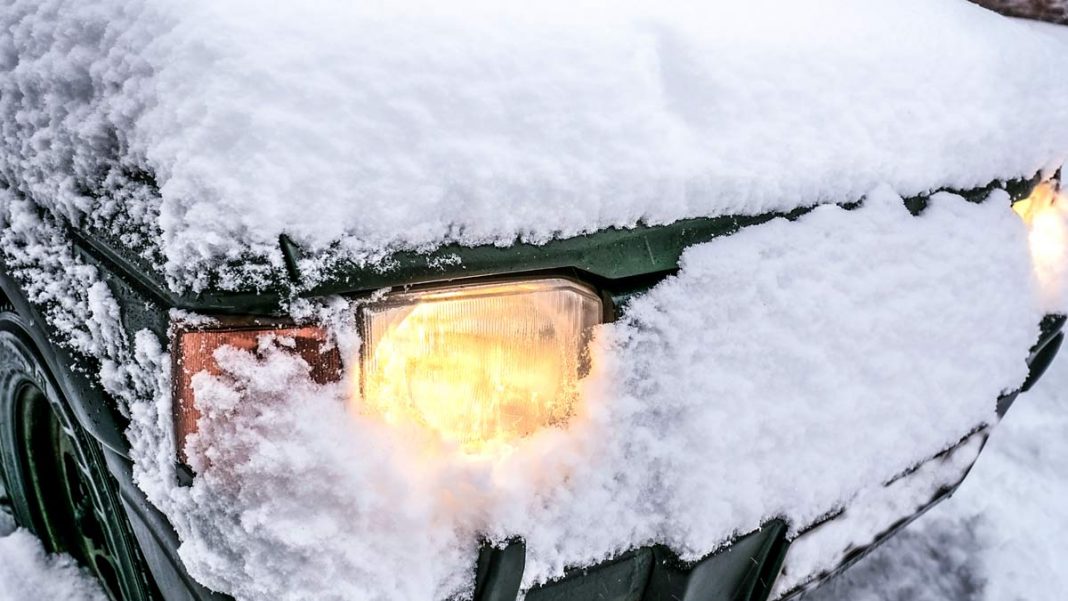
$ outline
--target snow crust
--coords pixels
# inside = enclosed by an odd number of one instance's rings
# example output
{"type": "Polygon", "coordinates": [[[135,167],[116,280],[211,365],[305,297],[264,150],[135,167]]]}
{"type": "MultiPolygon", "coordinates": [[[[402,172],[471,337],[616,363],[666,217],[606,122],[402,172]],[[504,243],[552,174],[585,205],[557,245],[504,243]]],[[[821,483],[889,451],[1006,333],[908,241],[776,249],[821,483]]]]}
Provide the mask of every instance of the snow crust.
{"type": "Polygon", "coordinates": [[[277,237],[286,232],[316,257],[304,267],[313,274],[323,248],[371,265],[398,249],[429,249],[450,241],[507,244],[518,238],[539,242],[612,226],[670,222],[686,217],[781,210],[823,202],[853,201],[881,183],[906,196],[942,187],[971,188],[998,178],[1029,176],[1068,157],[1068,43],[964,2],[944,0],[662,3],[553,0],[525,6],[476,0],[445,5],[417,0],[370,4],[325,0],[285,3],[136,0],[12,0],[0,17],[0,180],[60,215],[106,229],[166,271],[173,287],[200,289],[213,280],[222,288],[264,284],[282,270],[277,237]]]}

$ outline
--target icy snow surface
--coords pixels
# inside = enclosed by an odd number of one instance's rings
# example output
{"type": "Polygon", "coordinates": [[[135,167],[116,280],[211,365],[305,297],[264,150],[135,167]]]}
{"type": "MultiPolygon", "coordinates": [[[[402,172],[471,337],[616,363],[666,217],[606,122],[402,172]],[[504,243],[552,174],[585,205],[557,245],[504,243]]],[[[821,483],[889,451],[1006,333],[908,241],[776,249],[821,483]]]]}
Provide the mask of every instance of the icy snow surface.
{"type": "Polygon", "coordinates": [[[557,0],[525,4],[482,1],[357,3],[329,0],[306,2],[119,0],[11,0],[0,16],[0,179],[69,218],[97,223],[166,269],[173,287],[203,287],[210,271],[223,271],[223,287],[268,277],[262,267],[235,263],[244,252],[265,259],[269,269],[279,270],[278,235],[284,232],[313,252],[340,240],[339,253],[371,263],[400,248],[429,249],[445,242],[508,243],[519,237],[538,242],[609,226],[669,222],[685,217],[761,212],[831,201],[853,201],[880,183],[906,196],[941,187],[970,188],[996,179],[1026,176],[1065,159],[1068,151],[1068,44],[960,0],[688,2],[557,0]],[[158,190],[142,174],[153,174],[158,190]]]}

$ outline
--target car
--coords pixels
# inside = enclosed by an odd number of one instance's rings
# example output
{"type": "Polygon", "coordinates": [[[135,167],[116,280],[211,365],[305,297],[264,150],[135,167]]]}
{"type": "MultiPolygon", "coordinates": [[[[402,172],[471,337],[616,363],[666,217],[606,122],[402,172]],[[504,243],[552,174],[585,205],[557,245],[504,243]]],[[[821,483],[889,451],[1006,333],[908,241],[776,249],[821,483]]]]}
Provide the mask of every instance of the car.
{"type": "Polygon", "coordinates": [[[634,601],[791,599],[846,568],[957,489],[996,423],[1053,362],[1065,334],[1066,201],[1060,190],[1068,119],[1053,99],[1068,83],[1044,82],[1052,93],[1025,98],[1026,84],[1068,62],[1067,41],[963,3],[923,8],[883,3],[869,14],[838,2],[773,18],[765,25],[789,41],[786,52],[760,28],[737,34],[755,13],[636,12],[633,29],[587,30],[590,15],[472,13],[418,18],[341,11],[348,19],[289,8],[254,16],[248,6],[168,8],[146,3],[27,3],[3,16],[0,180],[0,500],[52,552],[69,553],[117,600],[437,598],[634,601]],[[758,50],[723,59],[723,78],[693,53],[722,39],[758,50]],[[821,31],[830,15],[858,29],[829,46],[821,31]],[[1015,54],[987,69],[982,47],[1012,41],[1015,54]],[[770,82],[744,78],[779,60],[797,68],[770,82]],[[869,78],[882,61],[905,61],[909,67],[869,78]],[[703,105],[721,98],[724,118],[710,119],[703,105]],[[887,23],[921,31],[904,43],[887,23]],[[965,50],[940,56],[944,34],[965,50]],[[697,14],[714,41],[690,29],[697,14]],[[722,130],[722,150],[700,137],[722,130]],[[635,74],[663,79],[632,88],[635,74]]]}

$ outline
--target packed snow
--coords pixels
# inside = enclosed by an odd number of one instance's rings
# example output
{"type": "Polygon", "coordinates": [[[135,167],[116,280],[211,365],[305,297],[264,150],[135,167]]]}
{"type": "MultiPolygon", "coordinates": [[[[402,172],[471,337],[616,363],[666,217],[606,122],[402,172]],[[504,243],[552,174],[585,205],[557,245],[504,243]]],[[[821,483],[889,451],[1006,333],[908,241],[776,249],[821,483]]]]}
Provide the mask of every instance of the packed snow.
{"type": "Polygon", "coordinates": [[[282,269],[277,237],[285,232],[314,256],[303,272],[315,275],[316,252],[325,249],[371,265],[399,248],[429,249],[447,242],[508,244],[519,238],[537,242],[603,228],[733,213],[753,214],[827,202],[852,202],[880,183],[905,197],[943,187],[972,188],[999,178],[1026,177],[1066,159],[1068,133],[1068,43],[963,1],[947,0],[668,3],[555,0],[524,5],[475,0],[445,4],[420,0],[372,4],[327,0],[287,3],[139,0],[13,0],[0,15],[0,180],[72,221],[96,223],[165,269],[174,288],[203,288],[214,271],[225,288],[261,284],[282,269]]]}

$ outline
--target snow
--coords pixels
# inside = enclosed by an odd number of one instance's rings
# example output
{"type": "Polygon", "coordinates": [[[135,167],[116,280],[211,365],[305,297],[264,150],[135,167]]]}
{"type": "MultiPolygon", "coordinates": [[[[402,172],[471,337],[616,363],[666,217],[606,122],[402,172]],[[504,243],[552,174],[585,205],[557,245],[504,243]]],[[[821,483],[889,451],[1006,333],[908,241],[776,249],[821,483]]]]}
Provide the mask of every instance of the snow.
{"type": "MultiPolygon", "coordinates": [[[[913,217],[886,187],[871,191],[861,208],[822,207],[792,223],[782,218],[687,250],[679,273],[631,303],[622,321],[600,328],[593,372],[584,384],[584,410],[568,429],[547,431],[520,444],[512,454],[481,460],[435,451],[425,431],[399,430],[346,411],[347,384],[320,386],[308,381],[305,364],[265,338],[255,356],[223,347],[217,354],[227,373],[195,378],[203,418],[187,449],[198,475],[189,489],[174,486],[166,356],[148,331],[127,342],[107,325],[116,319],[108,290],[61,245],[49,246],[57,232],[47,218],[35,218],[28,202],[3,193],[3,247],[16,256],[17,275],[47,277],[52,285],[34,289],[40,298],[78,284],[86,291],[55,312],[86,311],[83,348],[110,356],[117,367],[103,382],[130,410],[137,480],[179,530],[182,558],[196,579],[240,599],[428,599],[469,590],[478,541],[523,536],[528,548],[526,587],[557,575],[567,566],[594,563],[630,547],[661,541],[693,559],[773,516],[787,518],[793,533],[841,506],[865,517],[851,536],[871,536],[921,494],[956,479],[959,472],[922,469],[914,492],[885,497],[883,483],[961,439],[980,424],[994,422],[994,397],[1020,384],[1041,309],[1024,227],[1000,191],[978,206],[952,194],[937,194],[921,217],[913,217]]],[[[1055,515],[1055,496],[1034,499],[1043,510],[993,528],[931,534],[960,544],[1004,546],[1012,527],[1044,528],[1043,517],[1055,515]]],[[[337,299],[299,311],[334,325],[345,349],[352,349],[352,303],[337,299]]],[[[842,549],[836,534],[791,563],[790,580],[802,582],[842,549]]],[[[1021,456],[1045,466],[1064,456],[1061,449],[1023,436],[1021,456]]],[[[1015,457],[991,478],[1014,489],[1029,483],[1015,457]]],[[[994,555],[989,569],[1055,558],[1040,550],[1011,564],[994,555]]],[[[1,543],[47,563],[22,536],[1,543]]],[[[1014,501],[994,497],[983,504],[1001,512],[1014,501]]],[[[1031,420],[1032,427],[1057,427],[1045,414],[1031,420]]],[[[970,512],[963,523],[983,523],[970,512]]],[[[1022,409],[1038,392],[1018,401],[1022,409]]]]}
{"type": "Polygon", "coordinates": [[[1068,575],[1062,567],[1068,554],[1068,522],[1063,509],[1068,492],[1068,360],[1061,356],[1032,391],[1021,396],[992,436],[978,463],[953,498],[943,503],[842,576],[804,598],[808,601],[1019,601],[1059,598],[1068,585],[1068,575]]]}
{"type": "Polygon", "coordinates": [[[226,287],[263,285],[282,272],[277,236],[285,232],[313,254],[303,272],[315,275],[323,249],[373,266],[397,249],[429,249],[450,242],[508,244],[518,237],[536,242],[603,228],[733,213],[752,214],[826,202],[854,201],[881,183],[906,196],[944,187],[971,188],[999,178],[1025,177],[1067,159],[1068,43],[969,4],[951,0],[667,3],[639,0],[621,3],[555,0],[524,6],[476,0],[445,5],[418,0],[367,4],[325,0],[285,3],[136,0],[14,0],[0,18],[0,179],[56,213],[103,227],[166,271],[174,288],[226,287]]]}
{"type": "MultiPolygon", "coordinates": [[[[857,536],[870,536],[898,502],[868,492],[994,420],[994,399],[1021,384],[1043,310],[1024,226],[1001,191],[979,205],[942,192],[918,218],[908,213],[901,198],[885,186],[871,190],[860,208],[821,207],[795,221],[779,219],[686,250],[679,273],[632,301],[621,321],[600,327],[579,415],[566,429],[550,429],[522,442],[510,453],[476,460],[435,444],[427,432],[395,428],[345,410],[349,384],[314,385],[303,362],[265,338],[256,355],[225,348],[216,352],[225,374],[193,378],[202,417],[186,449],[197,475],[190,488],[175,486],[167,355],[151,332],[122,337],[109,288],[65,246],[51,217],[34,213],[31,202],[0,192],[2,246],[16,275],[45,307],[80,347],[103,358],[102,383],[132,417],[129,431],[137,483],[173,523],[182,541],[179,554],[195,579],[244,601],[258,599],[428,599],[469,591],[478,542],[522,536],[528,545],[524,587],[558,576],[569,565],[590,565],[633,547],[662,542],[689,559],[702,556],[772,517],[783,517],[795,533],[838,507],[863,505],[873,517],[857,536]]],[[[300,305],[298,314],[331,325],[345,356],[355,356],[354,300],[330,299],[300,305]]],[[[840,552],[828,543],[821,557],[840,552]]]]}
{"type": "MultiPolygon", "coordinates": [[[[687,250],[678,274],[632,302],[623,320],[600,328],[592,375],[584,382],[584,408],[568,429],[543,431],[504,455],[474,459],[439,446],[426,431],[391,427],[345,410],[349,384],[320,386],[308,381],[306,364],[266,339],[256,355],[226,348],[216,351],[225,375],[200,374],[193,381],[202,418],[186,449],[197,475],[190,489],[177,488],[167,479],[174,448],[159,450],[160,465],[137,462],[140,484],[177,525],[183,561],[198,580],[241,599],[427,599],[469,591],[478,541],[523,537],[528,551],[524,587],[558,576],[568,566],[593,564],[630,548],[661,541],[692,560],[773,517],[785,517],[794,533],[839,507],[864,507],[871,517],[853,534],[871,537],[902,508],[902,500],[869,493],[899,473],[949,447],[981,425],[994,422],[994,399],[1019,385],[1027,373],[1024,361],[1041,317],[1024,228],[1001,191],[980,206],[949,194],[937,195],[921,217],[910,216],[899,197],[885,187],[871,191],[862,209],[823,207],[793,223],[781,219],[687,250]]],[[[958,469],[923,475],[921,493],[956,479],[958,469]]],[[[339,300],[321,314],[352,315],[355,308],[339,300]]],[[[834,539],[813,551],[821,559],[839,552],[834,539]]],[[[817,560],[795,574],[798,583],[822,566],[817,560]]],[[[169,399],[162,399],[155,415],[169,415],[169,399]]],[[[334,327],[353,336],[350,323],[334,327]]]]}
{"type": "MultiPolygon", "coordinates": [[[[470,592],[478,542],[523,537],[527,547],[525,588],[640,545],[663,543],[692,560],[772,518],[786,518],[792,535],[843,506],[865,516],[852,535],[869,538],[908,501],[954,476],[925,468],[904,497],[882,495],[883,484],[995,420],[994,399],[1020,385],[1041,315],[1068,299],[1066,282],[1039,282],[1029,254],[1027,232],[1001,191],[980,205],[940,192],[918,218],[904,209],[902,197],[943,187],[971,188],[993,180],[1053,172],[1068,156],[1068,42],[958,1],[702,4],[549,2],[532,9],[471,1],[461,9],[417,2],[374,7],[324,0],[296,5],[226,2],[13,0],[0,17],[0,242],[7,267],[73,348],[99,360],[99,380],[128,416],[136,482],[179,532],[182,558],[194,578],[237,599],[420,600],[470,592]],[[567,428],[546,430],[498,456],[475,459],[438,445],[425,431],[394,428],[346,410],[357,366],[350,359],[346,382],[321,387],[309,381],[305,364],[268,339],[255,354],[219,348],[223,375],[194,377],[201,420],[186,449],[197,475],[190,487],[176,486],[168,351],[149,330],[125,335],[112,289],[68,244],[65,220],[102,227],[167,272],[174,289],[263,284],[279,269],[278,234],[373,265],[397,249],[549,239],[607,227],[729,213],[756,213],[865,198],[860,209],[823,205],[792,223],[781,218],[686,250],[678,273],[630,303],[621,321],[599,327],[580,412],[567,428]]],[[[352,320],[360,300],[322,299],[292,305],[301,318],[327,323],[348,358],[359,345],[352,320]]],[[[790,579],[801,584],[842,549],[836,534],[817,541],[791,568],[790,579]]],[[[999,546],[1008,536],[972,514],[954,523],[975,526],[975,537],[933,530],[941,539],[999,546]]],[[[0,543],[36,566],[54,563],[17,532],[0,543]]]]}
{"type": "Polygon", "coordinates": [[[831,572],[843,564],[850,552],[874,541],[875,537],[887,531],[901,519],[909,517],[931,502],[943,487],[956,483],[977,458],[986,437],[985,433],[976,433],[942,457],[932,458],[907,476],[892,482],[883,487],[872,487],[864,491],[849,503],[842,513],[806,532],[791,544],[778,578],[772,589],[770,599],[778,599],[799,589],[804,589],[817,583],[811,576],[831,572]]]}
{"type": "MultiPolygon", "coordinates": [[[[1068,492],[1068,359],[1059,358],[1036,388],[1020,397],[1006,419],[998,426],[973,471],[956,495],[917,521],[851,569],[805,597],[805,601],[1025,601],[1057,598],[1068,586],[1065,572],[1060,568],[1068,552],[1068,524],[1061,505],[1068,492]]],[[[44,559],[40,548],[24,530],[13,538],[7,535],[15,531],[9,515],[0,512],[0,600],[15,601],[31,598],[47,601],[95,601],[104,599],[101,593],[89,593],[92,587],[81,572],[67,568],[69,561],[61,558],[44,559]]]]}
{"type": "Polygon", "coordinates": [[[0,601],[25,601],[29,599],[44,601],[107,601],[107,597],[89,573],[78,566],[68,555],[50,555],[45,552],[39,540],[26,530],[16,529],[13,518],[0,508],[0,601]]]}

